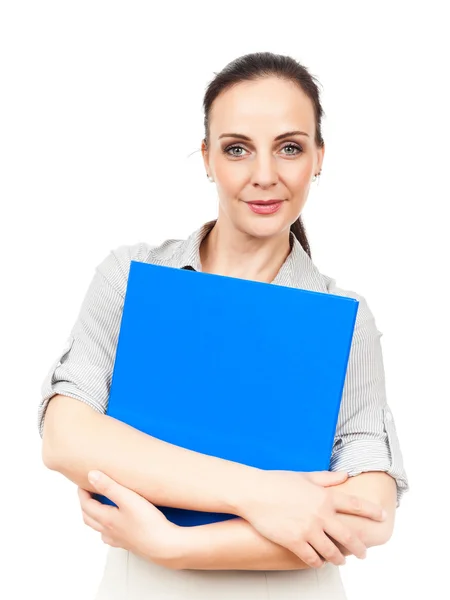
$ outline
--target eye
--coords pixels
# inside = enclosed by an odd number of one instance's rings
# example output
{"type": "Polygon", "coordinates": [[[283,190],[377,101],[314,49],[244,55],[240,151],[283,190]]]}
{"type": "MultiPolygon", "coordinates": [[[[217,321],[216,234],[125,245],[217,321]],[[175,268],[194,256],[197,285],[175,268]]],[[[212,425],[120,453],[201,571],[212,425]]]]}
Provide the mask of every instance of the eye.
{"type": "Polygon", "coordinates": [[[243,155],[241,154],[231,153],[229,152],[237,149],[240,150],[245,150],[241,145],[237,144],[229,146],[224,150],[224,153],[229,155],[230,156],[235,157],[239,157],[243,155]]]}
{"type": "Polygon", "coordinates": [[[296,152],[298,153],[288,152],[287,155],[290,156],[295,156],[303,152],[303,151],[302,147],[296,144],[292,143],[288,143],[281,149],[284,150],[287,148],[290,148],[298,151],[296,152]]]}
{"type": "MultiPolygon", "coordinates": [[[[293,143],[288,143],[282,147],[282,150],[291,149],[291,151],[287,152],[287,156],[296,156],[302,153],[304,149],[300,145],[293,143]]],[[[240,150],[245,151],[245,149],[242,145],[238,144],[234,144],[229,146],[224,149],[224,153],[232,157],[241,157],[244,155],[241,153],[237,153],[233,150],[240,150]]]]}

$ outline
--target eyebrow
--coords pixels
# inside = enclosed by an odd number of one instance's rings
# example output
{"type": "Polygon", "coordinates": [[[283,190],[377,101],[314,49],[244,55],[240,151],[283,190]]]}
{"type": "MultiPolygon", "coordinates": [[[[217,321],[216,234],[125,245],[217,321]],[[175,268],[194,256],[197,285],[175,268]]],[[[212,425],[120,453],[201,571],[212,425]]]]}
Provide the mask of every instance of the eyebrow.
{"type": "MultiPolygon", "coordinates": [[[[307,133],[302,131],[291,131],[279,135],[273,139],[276,141],[283,139],[287,137],[291,137],[295,135],[302,135],[308,137],[310,136],[307,133]]],[[[224,133],[219,136],[219,139],[227,137],[237,138],[248,141],[251,141],[251,138],[243,134],[235,133],[224,133]]]]}

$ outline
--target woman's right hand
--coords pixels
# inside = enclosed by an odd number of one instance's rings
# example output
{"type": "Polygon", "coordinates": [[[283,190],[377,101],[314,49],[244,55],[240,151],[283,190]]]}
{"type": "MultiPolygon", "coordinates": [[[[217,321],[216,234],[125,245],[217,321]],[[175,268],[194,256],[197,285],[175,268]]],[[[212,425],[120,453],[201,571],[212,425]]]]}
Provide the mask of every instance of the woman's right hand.
{"type": "Polygon", "coordinates": [[[367,500],[341,492],[331,487],[345,482],[348,477],[347,473],[323,471],[314,472],[272,471],[261,470],[257,476],[258,484],[254,486],[250,497],[245,499],[240,509],[239,515],[250,523],[264,537],[288,549],[311,567],[318,568],[326,561],[339,565],[345,563],[345,558],[337,546],[330,538],[339,543],[359,558],[365,558],[367,548],[355,533],[336,518],[337,513],[353,514],[378,521],[384,520],[382,507],[367,500]]]}

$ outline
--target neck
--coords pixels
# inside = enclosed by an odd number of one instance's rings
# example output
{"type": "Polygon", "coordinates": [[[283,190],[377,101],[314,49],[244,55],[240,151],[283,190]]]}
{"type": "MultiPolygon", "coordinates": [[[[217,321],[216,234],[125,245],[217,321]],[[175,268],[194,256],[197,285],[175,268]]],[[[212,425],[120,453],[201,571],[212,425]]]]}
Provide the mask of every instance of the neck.
{"type": "Polygon", "coordinates": [[[260,239],[240,231],[217,220],[215,225],[202,241],[200,248],[200,257],[203,272],[211,273],[238,278],[269,283],[273,281],[291,251],[289,235],[289,231],[268,239],[260,239]]]}

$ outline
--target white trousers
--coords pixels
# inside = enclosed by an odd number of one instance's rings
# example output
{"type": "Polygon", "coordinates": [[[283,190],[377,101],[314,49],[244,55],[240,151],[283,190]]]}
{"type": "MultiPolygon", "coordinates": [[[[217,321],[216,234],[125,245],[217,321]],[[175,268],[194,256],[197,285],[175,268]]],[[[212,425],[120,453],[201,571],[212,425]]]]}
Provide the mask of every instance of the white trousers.
{"type": "Polygon", "coordinates": [[[147,561],[125,550],[111,547],[108,551],[104,572],[95,600],[258,600],[295,600],[299,599],[314,600],[346,600],[338,566],[327,563],[320,569],[310,569],[291,571],[244,571],[172,570],[147,561]]]}

